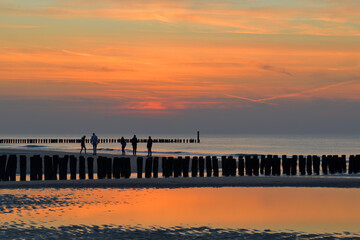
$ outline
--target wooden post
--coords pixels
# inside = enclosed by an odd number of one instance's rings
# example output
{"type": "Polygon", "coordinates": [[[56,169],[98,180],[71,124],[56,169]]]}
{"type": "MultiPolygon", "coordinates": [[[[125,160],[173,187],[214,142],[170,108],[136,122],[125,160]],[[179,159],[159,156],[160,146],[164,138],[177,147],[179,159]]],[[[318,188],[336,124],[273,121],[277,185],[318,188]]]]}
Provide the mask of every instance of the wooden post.
{"type": "Polygon", "coordinates": [[[259,166],[260,168],[259,160],[257,155],[253,155],[252,157],[253,167],[253,173],[255,176],[259,176],[259,166]]]}
{"type": "Polygon", "coordinates": [[[6,155],[2,155],[1,157],[0,155],[0,181],[5,181],[6,179],[6,163],[7,157],[6,155]]]}
{"type": "Polygon", "coordinates": [[[317,155],[313,155],[313,166],[314,174],[319,175],[320,173],[320,159],[317,155]]]}
{"type": "Polygon", "coordinates": [[[299,158],[299,170],[301,175],[305,175],[306,173],[306,161],[303,155],[300,155],[299,158]]]}
{"type": "Polygon", "coordinates": [[[118,157],[114,157],[113,164],[113,174],[114,178],[119,179],[120,177],[120,158],[118,157]]]}
{"type": "Polygon", "coordinates": [[[71,155],[70,158],[70,179],[72,180],[76,180],[77,163],[77,158],[73,155],[71,155]]]}
{"type": "Polygon", "coordinates": [[[271,175],[272,165],[272,155],[267,155],[265,159],[265,164],[264,162],[265,167],[264,165],[265,170],[264,172],[266,176],[267,176],[271,175]]]}
{"type": "Polygon", "coordinates": [[[142,178],[142,174],[143,162],[143,158],[141,157],[137,157],[137,178],[142,178]]]}
{"type": "Polygon", "coordinates": [[[125,178],[130,178],[131,174],[131,160],[128,156],[126,159],[125,157],[125,178]]]}
{"type": "Polygon", "coordinates": [[[293,155],[291,161],[291,175],[297,175],[297,167],[298,163],[297,162],[297,155],[293,155]]]}
{"type": "Polygon", "coordinates": [[[265,155],[261,155],[260,160],[260,174],[263,175],[264,175],[265,171],[264,173],[265,167],[265,159],[266,159],[265,155]]]}
{"type": "Polygon", "coordinates": [[[45,180],[53,180],[53,161],[52,157],[51,157],[47,155],[45,156],[44,157],[44,170],[45,180]]]}
{"type": "Polygon", "coordinates": [[[212,169],[211,158],[210,156],[206,156],[206,167],[207,177],[211,177],[212,175],[212,169]]]}
{"type": "Polygon", "coordinates": [[[244,176],[244,160],[243,156],[239,156],[238,161],[239,161],[238,166],[238,170],[239,176],[244,176]]]}
{"type": "Polygon", "coordinates": [[[16,181],[16,177],[17,161],[17,156],[15,155],[9,155],[8,160],[6,167],[6,175],[7,181],[16,181]]]}
{"type": "Polygon", "coordinates": [[[66,155],[64,157],[59,159],[59,179],[62,180],[67,180],[67,170],[69,157],[70,156],[66,155]]]}
{"type": "Polygon", "coordinates": [[[192,167],[191,169],[192,173],[192,177],[197,177],[198,173],[198,157],[194,156],[196,157],[193,157],[192,162],[192,167]]]}
{"type": "Polygon", "coordinates": [[[20,181],[26,181],[26,176],[27,164],[26,157],[25,155],[21,155],[20,158],[20,181]]]}
{"type": "Polygon", "coordinates": [[[102,179],[105,177],[104,164],[105,166],[104,161],[104,160],[102,156],[98,156],[97,159],[97,179],[102,179]]]}
{"type": "Polygon", "coordinates": [[[307,157],[307,164],[306,162],[307,169],[307,173],[308,175],[312,175],[312,157],[313,156],[309,155],[307,157]]]}
{"type": "Polygon", "coordinates": [[[188,156],[187,155],[182,163],[182,169],[183,177],[188,177],[189,175],[189,171],[190,157],[188,156]]]}
{"type": "Polygon", "coordinates": [[[247,176],[252,176],[252,169],[251,160],[249,155],[246,155],[245,158],[245,171],[247,176]]]}
{"type": "Polygon", "coordinates": [[[342,155],[341,158],[341,171],[342,173],[346,173],[346,155],[342,155]]]}
{"type": "MultiPolygon", "coordinates": [[[[199,175],[200,177],[204,177],[204,164],[205,162],[204,157],[200,156],[199,159],[199,175]]],[[[235,173],[236,175],[236,171],[235,169],[235,173]]]]}
{"type": "Polygon", "coordinates": [[[158,178],[158,174],[159,162],[159,157],[155,157],[153,161],[153,178],[158,178]]]}
{"type": "Polygon", "coordinates": [[[79,156],[79,179],[84,180],[85,178],[85,157],[83,156],[79,156]]]}
{"type": "Polygon", "coordinates": [[[52,178],[53,176],[53,180],[57,180],[58,178],[57,174],[58,176],[59,163],[59,155],[53,155],[52,160],[53,158],[53,162],[52,164],[53,168],[53,172],[52,170],[53,173],[52,178]]]}
{"type": "Polygon", "coordinates": [[[181,176],[182,168],[181,169],[182,165],[182,158],[180,155],[179,157],[174,159],[174,176],[175,178],[181,176]]]}
{"type": "Polygon", "coordinates": [[[200,133],[201,132],[197,131],[197,142],[200,143],[200,133]]]}
{"type": "Polygon", "coordinates": [[[273,154],[271,163],[272,169],[272,175],[280,176],[281,174],[281,160],[279,156],[278,155],[274,155],[273,154]]]}
{"type": "Polygon", "coordinates": [[[120,178],[125,178],[126,172],[125,165],[125,161],[126,161],[125,157],[120,157],[120,165],[119,163],[120,167],[120,178]]]}
{"type": "Polygon", "coordinates": [[[169,176],[168,171],[169,173],[168,166],[169,166],[167,157],[162,157],[162,176],[166,178],[170,177],[169,176]]]}
{"type": "Polygon", "coordinates": [[[287,157],[287,155],[282,155],[282,161],[283,175],[290,175],[289,160],[287,157]]]}
{"type": "Polygon", "coordinates": [[[168,157],[168,161],[169,167],[168,165],[169,176],[173,176],[174,166],[174,157],[168,157]]]}
{"type": "Polygon", "coordinates": [[[213,173],[214,177],[218,177],[219,176],[219,172],[218,159],[216,156],[213,156],[212,159],[213,173]]]}
{"type": "Polygon", "coordinates": [[[105,175],[106,179],[112,179],[112,158],[108,157],[106,157],[104,158],[105,162],[105,175]]]}
{"type": "Polygon", "coordinates": [[[34,157],[36,162],[35,167],[36,165],[36,173],[35,177],[36,175],[36,180],[42,180],[43,170],[42,161],[42,157],[41,159],[40,155],[35,155],[34,157]]]}
{"type": "Polygon", "coordinates": [[[225,177],[229,176],[229,169],[228,158],[226,156],[222,156],[221,158],[222,168],[222,176],[226,176],[225,177]]]}
{"type": "Polygon", "coordinates": [[[152,159],[153,161],[152,157],[148,157],[146,160],[145,165],[145,178],[151,178],[152,168],[152,159]]]}
{"type": "Polygon", "coordinates": [[[93,157],[89,157],[87,158],[88,172],[88,179],[90,180],[94,179],[93,172],[94,174],[94,166],[93,168],[94,159],[93,157]]]}

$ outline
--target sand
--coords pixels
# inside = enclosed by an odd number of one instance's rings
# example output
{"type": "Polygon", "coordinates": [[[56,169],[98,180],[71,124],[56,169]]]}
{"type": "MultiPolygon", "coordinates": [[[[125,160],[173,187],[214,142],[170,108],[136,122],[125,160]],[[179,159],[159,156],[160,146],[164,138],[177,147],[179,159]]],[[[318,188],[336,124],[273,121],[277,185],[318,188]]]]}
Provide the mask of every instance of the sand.
{"type": "MultiPolygon", "coordinates": [[[[0,182],[0,189],[32,188],[178,188],[201,187],[320,187],[343,188],[360,188],[360,175],[310,176],[250,176],[225,177],[183,178],[163,178],[160,172],[159,178],[143,179],[132,178],[128,179],[79,180],[45,181],[9,182],[0,182]]],[[[74,155],[78,157],[78,153],[52,151],[28,150],[0,149],[0,154],[9,154],[26,155],[29,162],[29,157],[36,154],[45,155],[74,155]]],[[[136,156],[131,156],[131,160],[132,172],[136,171],[136,156]]],[[[114,155],[106,154],[100,154],[104,156],[114,157],[114,155]]],[[[161,173],[161,163],[159,163],[159,170],[161,173]]],[[[92,156],[90,153],[83,156],[92,156]]],[[[97,168],[95,163],[94,170],[96,171],[97,168]]]]}

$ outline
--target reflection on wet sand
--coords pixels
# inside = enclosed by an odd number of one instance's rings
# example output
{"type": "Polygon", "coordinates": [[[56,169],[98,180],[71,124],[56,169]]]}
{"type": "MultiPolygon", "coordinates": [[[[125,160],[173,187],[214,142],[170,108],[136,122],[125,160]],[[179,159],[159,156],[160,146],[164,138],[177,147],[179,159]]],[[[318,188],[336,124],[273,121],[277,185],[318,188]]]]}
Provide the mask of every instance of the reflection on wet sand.
{"type": "Polygon", "coordinates": [[[162,228],[181,227],[197,227],[206,226],[212,228],[253,229],[279,231],[301,231],[309,233],[327,233],[342,232],[359,233],[360,217],[360,209],[358,205],[360,198],[360,189],[304,188],[188,188],[186,189],[80,189],[0,190],[1,205],[1,222],[3,226],[18,224],[48,228],[53,227],[77,225],[89,226],[94,225],[100,226],[105,225],[140,227],[148,229],[154,226],[162,228]]]}

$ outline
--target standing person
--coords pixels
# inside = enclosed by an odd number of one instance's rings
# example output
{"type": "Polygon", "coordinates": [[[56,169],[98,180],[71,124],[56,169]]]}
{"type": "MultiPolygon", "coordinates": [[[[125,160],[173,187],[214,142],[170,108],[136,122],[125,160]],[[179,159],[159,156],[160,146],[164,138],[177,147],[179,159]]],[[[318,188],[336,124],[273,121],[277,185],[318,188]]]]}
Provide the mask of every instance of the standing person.
{"type": "Polygon", "coordinates": [[[152,149],[153,139],[152,141],[151,137],[150,135],[147,141],[148,156],[152,156],[152,149]]]}
{"type": "Polygon", "coordinates": [[[122,155],[125,155],[125,152],[126,142],[123,136],[120,141],[120,142],[122,146],[122,155]]]}
{"type": "Polygon", "coordinates": [[[94,132],[93,134],[90,141],[93,146],[93,155],[96,155],[98,140],[98,138],[95,134],[94,132]]]}
{"type": "Polygon", "coordinates": [[[81,139],[81,149],[80,153],[81,155],[83,148],[85,150],[85,154],[86,154],[86,150],[85,141],[86,136],[83,136],[81,139]]]}
{"type": "Polygon", "coordinates": [[[134,136],[131,140],[132,145],[133,149],[133,154],[135,157],[137,149],[137,144],[138,140],[135,134],[134,136]]]}

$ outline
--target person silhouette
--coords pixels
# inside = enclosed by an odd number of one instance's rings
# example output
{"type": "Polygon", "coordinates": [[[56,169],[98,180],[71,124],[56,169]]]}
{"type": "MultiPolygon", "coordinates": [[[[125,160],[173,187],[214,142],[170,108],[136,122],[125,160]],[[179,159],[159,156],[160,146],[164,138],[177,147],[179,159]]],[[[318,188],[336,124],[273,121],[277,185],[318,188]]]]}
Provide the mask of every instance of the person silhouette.
{"type": "Polygon", "coordinates": [[[152,156],[152,149],[153,139],[152,141],[151,137],[150,135],[147,141],[148,156],[152,156]]]}
{"type": "Polygon", "coordinates": [[[80,153],[81,155],[83,148],[84,150],[86,155],[86,151],[85,140],[86,136],[83,136],[81,139],[81,148],[80,153]]]}
{"type": "Polygon", "coordinates": [[[133,154],[135,157],[137,149],[137,144],[138,140],[135,134],[134,136],[131,140],[132,145],[133,149],[133,154]]]}
{"type": "Polygon", "coordinates": [[[122,155],[125,155],[125,152],[126,142],[123,136],[120,141],[122,148],[122,155]]]}
{"type": "Polygon", "coordinates": [[[93,134],[90,141],[93,146],[93,155],[96,155],[98,140],[98,138],[95,134],[94,132],[93,134]]]}

